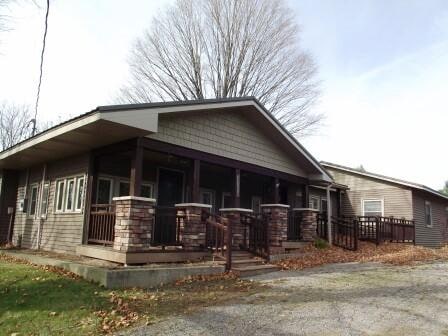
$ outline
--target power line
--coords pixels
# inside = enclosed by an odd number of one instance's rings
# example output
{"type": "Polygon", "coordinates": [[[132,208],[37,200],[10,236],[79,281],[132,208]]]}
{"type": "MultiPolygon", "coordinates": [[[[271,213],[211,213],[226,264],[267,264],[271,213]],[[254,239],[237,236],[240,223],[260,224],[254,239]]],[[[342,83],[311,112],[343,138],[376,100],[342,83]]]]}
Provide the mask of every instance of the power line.
{"type": "Polygon", "coordinates": [[[43,73],[43,69],[44,55],[46,44],[46,40],[48,28],[48,20],[50,4],[50,0],[47,0],[47,5],[45,19],[45,27],[44,31],[42,48],[41,52],[40,63],[40,72],[36,98],[35,109],[34,119],[31,121],[33,124],[32,136],[34,136],[36,132],[37,117],[39,101],[40,97],[41,86],[43,73]]]}

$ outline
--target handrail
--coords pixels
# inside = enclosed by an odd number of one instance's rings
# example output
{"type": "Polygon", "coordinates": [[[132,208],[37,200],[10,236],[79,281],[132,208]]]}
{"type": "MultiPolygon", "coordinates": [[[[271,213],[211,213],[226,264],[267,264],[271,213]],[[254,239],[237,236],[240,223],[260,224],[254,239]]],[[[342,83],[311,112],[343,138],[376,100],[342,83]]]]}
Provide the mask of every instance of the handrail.
{"type": "Polygon", "coordinates": [[[89,224],[88,239],[88,243],[93,243],[107,245],[111,245],[114,243],[115,235],[115,204],[92,204],[91,207],[89,224]]]}

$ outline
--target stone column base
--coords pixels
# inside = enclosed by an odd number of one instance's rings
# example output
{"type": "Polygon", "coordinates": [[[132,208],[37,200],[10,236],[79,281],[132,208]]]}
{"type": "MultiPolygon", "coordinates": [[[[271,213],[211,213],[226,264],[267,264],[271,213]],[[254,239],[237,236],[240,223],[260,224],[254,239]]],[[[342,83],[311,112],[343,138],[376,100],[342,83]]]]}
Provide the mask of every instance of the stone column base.
{"type": "Polygon", "coordinates": [[[204,250],[206,243],[206,224],[204,220],[202,220],[202,215],[203,211],[210,211],[211,205],[196,203],[183,203],[174,205],[177,209],[177,216],[181,219],[180,232],[180,239],[185,250],[191,251],[204,250]]]}

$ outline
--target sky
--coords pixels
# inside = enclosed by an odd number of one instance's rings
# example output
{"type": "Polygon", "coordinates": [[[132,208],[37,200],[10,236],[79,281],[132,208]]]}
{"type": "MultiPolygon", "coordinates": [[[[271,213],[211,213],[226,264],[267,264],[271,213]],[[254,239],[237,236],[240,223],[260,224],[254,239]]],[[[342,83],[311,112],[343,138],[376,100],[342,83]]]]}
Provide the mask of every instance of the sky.
{"type": "MultiPolygon", "coordinates": [[[[324,124],[317,135],[300,140],[317,159],[354,167],[362,165],[366,170],[423,184],[439,190],[448,178],[448,23],[448,0],[289,0],[288,4],[294,11],[301,28],[300,39],[302,47],[313,56],[318,66],[322,95],[313,109],[326,115],[324,124]]],[[[149,25],[152,17],[173,0],[94,0],[78,0],[74,1],[52,0],[51,4],[45,66],[38,120],[58,122],[91,110],[97,106],[113,103],[118,89],[127,79],[127,60],[130,47],[149,25]]],[[[9,32],[0,34],[0,100],[33,105],[36,92],[44,13],[44,0],[26,1],[22,0],[9,8],[9,32]]]]}

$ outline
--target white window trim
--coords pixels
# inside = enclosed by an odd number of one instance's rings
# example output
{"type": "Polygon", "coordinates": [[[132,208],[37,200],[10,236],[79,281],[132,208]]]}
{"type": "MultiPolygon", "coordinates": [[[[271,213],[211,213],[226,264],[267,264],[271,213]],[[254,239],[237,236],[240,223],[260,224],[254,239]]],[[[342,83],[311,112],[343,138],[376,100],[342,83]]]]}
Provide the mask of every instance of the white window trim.
{"type": "Polygon", "coordinates": [[[75,184],[74,211],[77,212],[82,212],[82,211],[84,207],[85,200],[86,180],[86,176],[84,175],[82,176],[78,176],[75,181],[76,185],[75,184]],[[83,183],[81,194],[81,199],[80,208],[77,207],[79,202],[78,203],[80,194],[79,191],[80,182],[82,179],[83,183]]]}
{"type": "Polygon", "coordinates": [[[76,183],[76,178],[67,178],[66,180],[66,184],[64,194],[65,201],[64,212],[74,212],[75,205],[76,183]],[[69,198],[68,187],[71,182],[73,182],[72,197],[71,203],[72,207],[70,208],[71,209],[67,208],[69,198]]]}
{"type": "Polygon", "coordinates": [[[320,212],[320,198],[317,196],[310,196],[309,201],[309,208],[311,208],[315,210],[319,210],[320,212]],[[317,208],[315,208],[311,205],[313,204],[312,200],[317,200],[317,208]]]}
{"type": "Polygon", "coordinates": [[[433,227],[433,214],[432,205],[430,201],[425,201],[424,206],[424,213],[425,219],[424,219],[426,227],[431,228],[433,227]],[[430,224],[427,224],[426,221],[426,206],[429,205],[429,207],[430,213],[429,211],[430,219],[430,224]]]}
{"type": "Polygon", "coordinates": [[[143,181],[141,185],[146,187],[150,187],[151,189],[151,193],[150,198],[155,198],[155,184],[154,182],[144,181],[143,181]]]}
{"type": "Polygon", "coordinates": [[[49,199],[51,183],[48,181],[47,181],[43,183],[42,188],[42,194],[41,192],[42,197],[39,203],[39,214],[40,218],[45,219],[47,218],[49,207],[49,199]],[[45,213],[42,213],[42,204],[43,206],[44,198],[46,202],[46,206],[45,213]],[[45,198],[44,196],[44,190],[46,186],[47,188],[47,194],[45,198]]]}
{"type": "Polygon", "coordinates": [[[384,199],[380,199],[368,198],[367,199],[363,199],[361,200],[361,204],[362,216],[365,216],[365,202],[373,201],[376,202],[381,202],[381,217],[384,217],[384,199]]]}
{"type": "Polygon", "coordinates": [[[38,210],[39,204],[39,185],[38,183],[34,183],[30,185],[30,187],[29,198],[27,212],[27,217],[30,218],[36,218],[38,210]],[[36,189],[36,202],[35,207],[34,214],[32,214],[30,213],[31,209],[32,199],[32,190],[35,189],[36,189]]]}
{"type": "Polygon", "coordinates": [[[109,193],[109,199],[108,203],[111,204],[113,198],[115,193],[114,192],[114,179],[110,177],[100,176],[99,176],[96,184],[96,202],[98,205],[99,189],[99,183],[101,180],[105,180],[110,182],[109,193]]]}
{"type": "Polygon", "coordinates": [[[66,180],[64,179],[57,179],[55,185],[55,198],[54,205],[55,213],[64,213],[65,201],[65,196],[66,180]],[[61,209],[58,209],[59,191],[59,186],[63,181],[64,185],[62,191],[62,196],[63,194],[62,200],[61,209]]]}
{"type": "MultiPolygon", "coordinates": [[[[59,215],[60,214],[76,214],[83,213],[83,209],[85,204],[86,190],[86,174],[81,174],[79,175],[74,175],[62,178],[58,178],[55,183],[54,204],[54,213],[59,215]],[[68,192],[68,184],[72,179],[74,182],[73,196],[73,200],[72,209],[67,209],[68,192]],[[78,193],[77,193],[80,179],[84,179],[84,184],[82,196],[81,209],[76,209],[78,198],[78,193]],[[59,186],[60,181],[64,183],[63,191],[62,206],[58,211],[59,186]]],[[[47,206],[47,214],[48,212],[48,204],[47,206]]]]}

